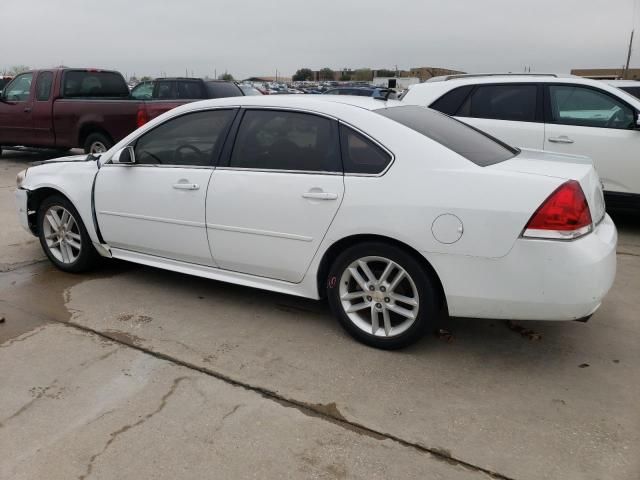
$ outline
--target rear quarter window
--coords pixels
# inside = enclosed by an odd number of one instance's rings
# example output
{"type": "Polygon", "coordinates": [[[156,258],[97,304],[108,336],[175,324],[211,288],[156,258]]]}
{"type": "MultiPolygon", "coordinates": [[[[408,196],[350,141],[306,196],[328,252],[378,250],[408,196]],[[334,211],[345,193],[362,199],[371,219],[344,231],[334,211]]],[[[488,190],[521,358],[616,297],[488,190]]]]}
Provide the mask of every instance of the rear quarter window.
{"type": "Polygon", "coordinates": [[[128,87],[125,82],[123,77],[117,72],[94,71],[68,71],[64,73],[63,84],[63,97],[70,98],[128,98],[130,94],[128,87]]]}
{"type": "Polygon", "coordinates": [[[340,140],[344,173],[347,174],[364,174],[373,175],[382,173],[390,163],[393,158],[387,152],[363,135],[344,125],[340,125],[340,140]]]}

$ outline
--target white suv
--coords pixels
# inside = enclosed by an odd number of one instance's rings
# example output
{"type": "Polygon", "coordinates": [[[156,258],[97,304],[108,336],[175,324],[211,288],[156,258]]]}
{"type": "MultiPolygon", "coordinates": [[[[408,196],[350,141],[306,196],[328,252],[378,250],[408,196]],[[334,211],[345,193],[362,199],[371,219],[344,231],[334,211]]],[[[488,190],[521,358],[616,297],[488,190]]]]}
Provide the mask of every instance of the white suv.
{"type": "Polygon", "coordinates": [[[577,77],[548,74],[485,74],[481,75],[457,75],[434,78],[425,83],[413,86],[403,98],[403,103],[426,106],[453,116],[496,137],[513,146],[589,156],[593,161],[603,183],[608,206],[640,209],[640,125],[638,119],[640,100],[629,94],[604,82],[577,77]]]}

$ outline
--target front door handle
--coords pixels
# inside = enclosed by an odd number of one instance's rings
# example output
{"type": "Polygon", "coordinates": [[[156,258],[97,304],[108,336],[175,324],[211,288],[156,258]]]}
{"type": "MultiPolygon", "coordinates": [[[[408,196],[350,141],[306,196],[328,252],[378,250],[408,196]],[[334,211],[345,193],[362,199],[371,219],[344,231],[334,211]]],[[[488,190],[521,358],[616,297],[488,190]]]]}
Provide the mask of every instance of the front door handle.
{"type": "Polygon", "coordinates": [[[23,111],[26,113],[30,113],[32,110],[32,108],[30,107],[25,107],[23,111]]]}
{"type": "Polygon", "coordinates": [[[172,185],[174,189],[183,190],[196,190],[200,189],[198,184],[190,183],[177,183],[172,185]]]}
{"type": "Polygon", "coordinates": [[[326,200],[335,200],[338,198],[338,194],[319,191],[310,191],[303,194],[302,197],[307,199],[326,200]]]}
{"type": "Polygon", "coordinates": [[[548,141],[554,143],[571,144],[575,141],[566,136],[561,136],[557,137],[550,137],[549,136],[548,141]]]}

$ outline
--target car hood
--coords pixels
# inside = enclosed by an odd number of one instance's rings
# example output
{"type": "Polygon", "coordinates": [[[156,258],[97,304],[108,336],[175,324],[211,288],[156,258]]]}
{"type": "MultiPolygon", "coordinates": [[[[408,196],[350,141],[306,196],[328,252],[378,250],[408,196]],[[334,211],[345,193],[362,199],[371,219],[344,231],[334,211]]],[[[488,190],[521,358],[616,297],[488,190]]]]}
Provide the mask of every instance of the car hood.
{"type": "Polygon", "coordinates": [[[76,155],[63,157],[47,160],[36,162],[34,162],[34,165],[42,165],[56,163],[76,162],[95,161],[101,157],[97,156],[93,156],[85,154],[80,155],[76,155]]]}

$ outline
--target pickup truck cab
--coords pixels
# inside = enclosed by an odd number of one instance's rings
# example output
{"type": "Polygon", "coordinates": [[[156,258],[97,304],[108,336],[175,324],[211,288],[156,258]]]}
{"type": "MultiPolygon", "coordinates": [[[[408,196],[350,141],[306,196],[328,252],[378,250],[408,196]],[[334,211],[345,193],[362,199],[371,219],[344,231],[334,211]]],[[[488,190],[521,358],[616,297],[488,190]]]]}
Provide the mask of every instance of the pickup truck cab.
{"type": "Polygon", "coordinates": [[[0,97],[0,147],[20,146],[66,150],[81,146],[85,151],[95,153],[104,151],[138,127],[139,110],[145,105],[130,99],[128,86],[121,74],[114,71],[90,69],[47,69],[21,73],[5,86],[0,97]]]}

